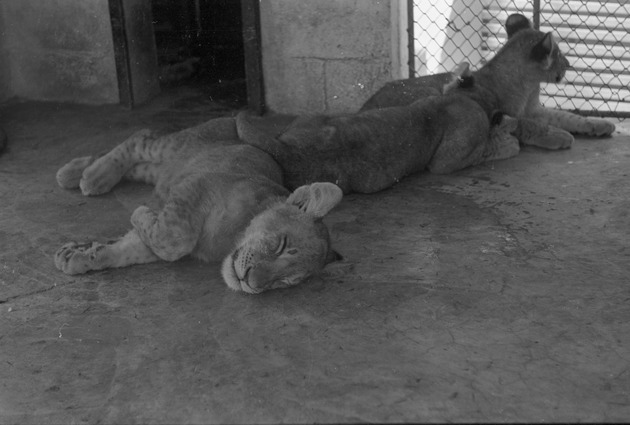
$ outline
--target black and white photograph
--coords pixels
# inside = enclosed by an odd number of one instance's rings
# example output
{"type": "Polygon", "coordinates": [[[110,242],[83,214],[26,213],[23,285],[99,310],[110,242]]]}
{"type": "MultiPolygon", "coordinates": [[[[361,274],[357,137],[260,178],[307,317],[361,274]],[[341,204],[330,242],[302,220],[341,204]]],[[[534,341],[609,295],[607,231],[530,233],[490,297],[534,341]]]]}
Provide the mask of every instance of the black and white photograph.
{"type": "Polygon", "coordinates": [[[621,0],[0,0],[0,425],[229,424],[630,423],[630,1],[621,0]]]}

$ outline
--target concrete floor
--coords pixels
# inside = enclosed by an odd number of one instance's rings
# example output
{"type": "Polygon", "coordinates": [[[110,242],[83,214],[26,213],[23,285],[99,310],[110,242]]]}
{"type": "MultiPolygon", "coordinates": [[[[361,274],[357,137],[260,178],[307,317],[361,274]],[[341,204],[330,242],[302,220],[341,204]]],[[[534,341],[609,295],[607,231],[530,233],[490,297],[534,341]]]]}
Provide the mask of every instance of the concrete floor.
{"type": "Polygon", "coordinates": [[[526,148],[518,157],[443,176],[420,174],[376,195],[349,195],[327,219],[335,246],[347,259],[301,287],[254,296],[229,291],[220,279],[218,266],[186,260],[171,264],[160,263],[70,277],[54,269],[52,255],[65,241],[115,237],[128,229],[130,212],[151,194],[148,187],[124,183],[112,193],[92,199],[58,188],[54,178],[56,170],[71,158],[112,146],[143,126],[172,131],[232,111],[207,101],[204,95],[187,90],[163,95],[146,106],[130,112],[117,106],[86,106],[28,103],[0,105],[0,118],[10,138],[9,150],[0,159],[0,423],[242,423],[496,421],[628,421],[630,413],[630,122],[610,139],[579,139],[571,150],[552,152],[526,148]]]}

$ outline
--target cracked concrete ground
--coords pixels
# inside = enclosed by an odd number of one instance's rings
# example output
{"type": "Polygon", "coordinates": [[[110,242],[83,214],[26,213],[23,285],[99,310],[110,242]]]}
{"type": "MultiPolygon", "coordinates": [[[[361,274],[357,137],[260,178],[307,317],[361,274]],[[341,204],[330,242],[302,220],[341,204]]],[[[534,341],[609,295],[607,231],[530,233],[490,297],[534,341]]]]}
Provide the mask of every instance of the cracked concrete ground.
{"type": "Polygon", "coordinates": [[[10,148],[0,159],[0,423],[202,423],[503,421],[626,421],[630,416],[630,125],[622,123],[612,139],[578,139],[571,150],[552,152],[527,148],[517,157],[444,176],[418,174],[379,194],[348,196],[327,219],[335,246],[346,260],[300,287],[253,296],[229,291],[220,279],[219,267],[186,259],[176,263],[159,263],[68,277],[55,269],[52,257],[57,248],[69,240],[102,240],[120,235],[128,228],[131,211],[151,196],[149,187],[124,183],[105,196],[90,198],[57,187],[54,172],[71,158],[111,147],[144,126],[169,132],[213,117],[234,113],[191,91],[164,94],[146,106],[130,111],[117,106],[86,106],[14,102],[0,106],[1,124],[9,134],[10,148]]]}

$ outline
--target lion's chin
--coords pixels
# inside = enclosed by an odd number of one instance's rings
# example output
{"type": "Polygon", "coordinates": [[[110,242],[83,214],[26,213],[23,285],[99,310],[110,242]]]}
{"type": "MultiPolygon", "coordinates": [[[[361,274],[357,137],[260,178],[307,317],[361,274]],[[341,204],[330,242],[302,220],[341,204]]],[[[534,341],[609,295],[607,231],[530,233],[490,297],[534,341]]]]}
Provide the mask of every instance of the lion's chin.
{"type": "Polygon", "coordinates": [[[237,291],[241,291],[243,290],[241,286],[240,281],[237,276],[234,268],[234,264],[232,254],[229,254],[224,260],[222,264],[221,274],[225,282],[230,289],[237,291]]]}

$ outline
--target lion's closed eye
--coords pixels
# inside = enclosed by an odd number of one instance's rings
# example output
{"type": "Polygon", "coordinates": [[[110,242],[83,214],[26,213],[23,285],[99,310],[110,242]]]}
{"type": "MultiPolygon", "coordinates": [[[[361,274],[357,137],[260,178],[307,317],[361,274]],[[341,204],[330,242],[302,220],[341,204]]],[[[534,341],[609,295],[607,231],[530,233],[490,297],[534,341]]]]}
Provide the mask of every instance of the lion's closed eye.
{"type": "Polygon", "coordinates": [[[287,239],[286,235],[282,235],[284,236],[281,236],[279,242],[278,247],[277,247],[275,252],[277,256],[280,256],[285,250],[287,246],[287,239]]]}
{"type": "Polygon", "coordinates": [[[276,257],[281,257],[286,255],[293,256],[297,254],[299,250],[291,245],[291,242],[288,236],[285,234],[279,237],[277,246],[275,249],[275,253],[276,257]]]}

